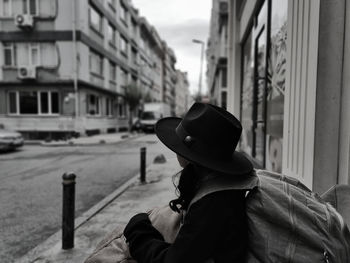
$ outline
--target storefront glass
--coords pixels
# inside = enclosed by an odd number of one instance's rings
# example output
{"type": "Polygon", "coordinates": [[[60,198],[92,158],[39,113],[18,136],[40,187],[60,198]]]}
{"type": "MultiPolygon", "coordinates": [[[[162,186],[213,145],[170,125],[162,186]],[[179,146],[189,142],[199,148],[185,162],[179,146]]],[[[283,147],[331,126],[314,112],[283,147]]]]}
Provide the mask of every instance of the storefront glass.
{"type": "Polygon", "coordinates": [[[283,113],[285,82],[286,46],[287,8],[288,4],[288,0],[266,0],[254,17],[254,22],[248,34],[248,36],[242,44],[242,79],[241,102],[241,117],[243,129],[241,147],[248,155],[252,156],[258,165],[272,171],[281,172],[282,166],[283,113]]]}
{"type": "Polygon", "coordinates": [[[253,123],[252,119],[253,113],[253,104],[254,70],[254,59],[252,45],[252,33],[250,33],[243,46],[242,61],[242,68],[243,72],[242,76],[243,82],[242,81],[241,102],[241,121],[243,128],[241,143],[241,147],[243,151],[252,156],[253,138],[252,130],[253,128],[253,123]]]}
{"type": "Polygon", "coordinates": [[[267,99],[267,112],[266,147],[266,168],[273,171],[280,172],[282,171],[282,156],[283,134],[283,112],[284,104],[285,84],[286,62],[287,20],[287,12],[288,0],[273,0],[271,8],[271,32],[269,49],[268,68],[267,99]]]}

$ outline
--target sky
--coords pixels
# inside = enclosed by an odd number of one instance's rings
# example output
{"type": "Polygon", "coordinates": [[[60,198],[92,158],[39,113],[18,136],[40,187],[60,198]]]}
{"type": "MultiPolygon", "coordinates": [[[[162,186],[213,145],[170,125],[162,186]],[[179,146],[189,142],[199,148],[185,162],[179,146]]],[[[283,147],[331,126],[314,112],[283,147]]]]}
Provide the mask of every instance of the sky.
{"type": "MultiPolygon", "coordinates": [[[[168,46],[174,50],[177,59],[176,68],[182,71],[188,72],[188,78],[190,85],[190,90],[192,94],[198,91],[200,65],[201,45],[193,43],[192,39],[203,40],[206,44],[209,34],[209,24],[212,4],[212,0],[132,0],[133,6],[139,10],[139,14],[147,19],[148,22],[156,28],[161,38],[167,42],[168,46]]],[[[204,58],[202,79],[202,92],[206,92],[206,81],[205,74],[206,70],[205,55],[204,58]]]]}

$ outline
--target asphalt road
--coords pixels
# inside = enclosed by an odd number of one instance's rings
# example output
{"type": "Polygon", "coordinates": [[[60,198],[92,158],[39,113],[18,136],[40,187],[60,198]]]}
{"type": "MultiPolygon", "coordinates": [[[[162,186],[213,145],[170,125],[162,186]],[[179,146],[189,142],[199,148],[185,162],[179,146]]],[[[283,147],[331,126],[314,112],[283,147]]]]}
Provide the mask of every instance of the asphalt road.
{"type": "Polygon", "coordinates": [[[135,139],[131,139],[111,145],[60,147],[26,146],[15,152],[0,154],[0,256],[2,263],[13,262],[61,228],[62,204],[62,174],[70,170],[77,174],[76,187],[76,218],[139,172],[140,153],[140,147],[147,146],[147,164],[151,163],[157,154],[164,152],[164,146],[158,141],[154,135],[147,135],[135,139]]]}

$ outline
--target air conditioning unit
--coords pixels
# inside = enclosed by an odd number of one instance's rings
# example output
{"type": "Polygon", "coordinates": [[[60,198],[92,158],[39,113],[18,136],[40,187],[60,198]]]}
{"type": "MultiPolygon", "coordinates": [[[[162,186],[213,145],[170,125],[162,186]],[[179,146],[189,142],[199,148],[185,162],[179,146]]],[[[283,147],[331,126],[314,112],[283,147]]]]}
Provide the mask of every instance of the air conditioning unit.
{"type": "Polygon", "coordinates": [[[18,70],[17,75],[19,79],[36,79],[36,67],[34,66],[22,66],[18,68],[18,70]]]}
{"type": "Polygon", "coordinates": [[[15,16],[15,25],[20,28],[25,29],[31,29],[34,25],[34,19],[33,15],[25,14],[19,14],[15,16]]]}

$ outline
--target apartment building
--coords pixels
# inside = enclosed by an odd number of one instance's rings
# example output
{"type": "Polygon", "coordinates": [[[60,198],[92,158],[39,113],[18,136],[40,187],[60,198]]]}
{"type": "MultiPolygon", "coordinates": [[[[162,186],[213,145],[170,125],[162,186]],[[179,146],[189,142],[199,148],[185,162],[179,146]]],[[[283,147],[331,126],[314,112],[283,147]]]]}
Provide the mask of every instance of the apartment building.
{"type": "Polygon", "coordinates": [[[211,103],[227,109],[227,60],[228,52],[227,48],[228,40],[228,34],[227,30],[228,26],[228,4],[227,0],[213,0],[211,13],[209,37],[207,44],[207,49],[206,53],[207,57],[207,82],[209,99],[211,103]]]}
{"type": "Polygon", "coordinates": [[[189,105],[189,100],[188,98],[190,97],[189,90],[189,84],[187,74],[187,72],[183,72],[179,70],[176,70],[177,78],[177,80],[175,90],[175,106],[176,104],[175,111],[175,115],[179,117],[183,117],[184,115],[188,110],[191,105],[189,105]]]}
{"type": "Polygon", "coordinates": [[[163,102],[164,102],[170,105],[172,115],[175,115],[175,107],[176,109],[175,100],[175,91],[177,79],[176,71],[175,67],[176,61],[175,53],[174,52],[171,48],[167,46],[166,42],[163,42],[163,52],[164,50],[163,56],[164,54],[163,63],[163,102]]]}
{"type": "MultiPolygon", "coordinates": [[[[0,0],[0,122],[8,128],[20,131],[29,139],[57,138],[79,134],[91,134],[117,131],[128,127],[128,108],[123,95],[128,85],[137,85],[154,101],[161,101],[164,97],[163,69],[164,61],[164,44],[153,27],[149,25],[145,19],[140,16],[129,0],[59,0],[0,0]]],[[[168,101],[175,100],[169,97],[168,101]]]]}
{"type": "Polygon", "coordinates": [[[235,115],[240,117],[244,129],[240,148],[257,166],[295,177],[320,194],[335,184],[350,184],[350,90],[349,86],[350,50],[350,5],[344,0],[327,1],[315,0],[265,0],[257,1],[229,0],[228,30],[229,34],[228,76],[228,109],[235,115]]]}
{"type": "Polygon", "coordinates": [[[146,100],[148,101],[161,102],[163,98],[163,60],[164,54],[162,40],[158,34],[155,28],[148,23],[146,19],[142,17],[140,20],[140,59],[139,57],[140,65],[140,77],[146,100]]]}

